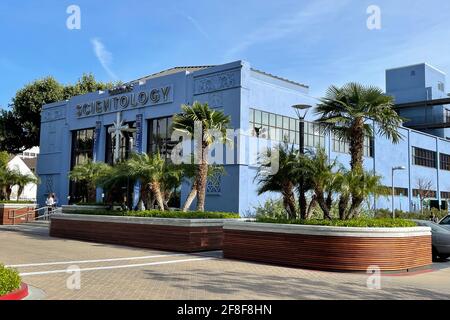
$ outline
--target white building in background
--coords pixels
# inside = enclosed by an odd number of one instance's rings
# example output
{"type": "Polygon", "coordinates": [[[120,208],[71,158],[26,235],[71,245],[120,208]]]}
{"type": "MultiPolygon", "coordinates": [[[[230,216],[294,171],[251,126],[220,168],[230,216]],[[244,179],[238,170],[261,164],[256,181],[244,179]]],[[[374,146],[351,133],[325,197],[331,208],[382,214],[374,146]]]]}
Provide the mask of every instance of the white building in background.
{"type": "MultiPolygon", "coordinates": [[[[16,170],[23,174],[31,175],[36,176],[35,173],[36,167],[37,157],[26,157],[22,158],[22,155],[17,155],[12,157],[8,163],[8,168],[11,170],[16,170]]],[[[37,184],[33,183],[28,183],[25,187],[19,199],[21,201],[36,201],[37,188],[37,184]]],[[[17,200],[18,186],[14,186],[12,189],[11,196],[10,195],[11,200],[17,200]]]]}
{"type": "Polygon", "coordinates": [[[40,152],[40,148],[36,146],[37,147],[33,147],[22,152],[24,153],[21,154],[19,154],[17,155],[23,159],[36,158],[37,158],[40,152]]]}

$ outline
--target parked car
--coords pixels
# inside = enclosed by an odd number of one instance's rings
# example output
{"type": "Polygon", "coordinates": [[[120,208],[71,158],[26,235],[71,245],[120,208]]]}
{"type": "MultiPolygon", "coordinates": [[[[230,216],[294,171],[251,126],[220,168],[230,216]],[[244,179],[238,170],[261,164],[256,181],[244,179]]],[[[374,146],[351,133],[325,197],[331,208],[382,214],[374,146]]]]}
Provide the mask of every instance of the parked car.
{"type": "Polygon", "coordinates": [[[442,219],[439,223],[441,226],[449,230],[450,230],[450,215],[448,215],[442,219]]]}
{"type": "Polygon", "coordinates": [[[435,223],[431,221],[421,220],[413,220],[419,226],[423,226],[430,227],[432,232],[432,249],[433,259],[436,259],[438,257],[442,259],[447,259],[450,255],[450,230],[446,229],[442,225],[435,223]]]}

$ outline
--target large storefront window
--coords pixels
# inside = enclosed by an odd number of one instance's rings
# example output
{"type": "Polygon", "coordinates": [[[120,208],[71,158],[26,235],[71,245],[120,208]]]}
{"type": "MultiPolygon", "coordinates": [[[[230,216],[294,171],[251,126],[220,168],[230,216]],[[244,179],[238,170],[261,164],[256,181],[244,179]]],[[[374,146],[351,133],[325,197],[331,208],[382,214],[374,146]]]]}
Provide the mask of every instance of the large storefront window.
{"type": "Polygon", "coordinates": [[[172,130],[172,117],[166,117],[164,118],[153,119],[149,120],[148,141],[148,147],[147,149],[149,153],[155,153],[160,152],[161,156],[167,159],[170,159],[171,152],[174,147],[180,142],[171,140],[172,130]]]}
{"type": "MultiPolygon", "coordinates": [[[[95,128],[85,129],[74,131],[72,133],[71,167],[72,170],[76,165],[85,163],[89,160],[93,159],[94,142],[95,128]]],[[[69,194],[70,194],[70,203],[86,202],[95,199],[95,194],[89,194],[85,184],[80,183],[71,181],[69,194]]]]}
{"type": "MultiPolygon", "coordinates": [[[[291,143],[299,144],[299,136],[300,124],[298,119],[267,112],[253,109],[250,109],[249,120],[249,124],[252,136],[279,141],[284,141],[286,140],[291,143]]],[[[320,127],[320,124],[312,122],[305,122],[305,135],[304,139],[306,147],[325,147],[325,138],[323,132],[320,127]]]]}
{"type": "MultiPolygon", "coordinates": [[[[119,146],[119,157],[116,162],[119,162],[128,159],[135,148],[136,136],[136,126],[135,122],[129,122],[125,124],[129,129],[121,131],[119,146]]],[[[109,125],[106,129],[107,138],[106,141],[106,147],[105,162],[111,165],[115,163],[114,159],[116,151],[116,134],[112,132],[109,132],[109,129],[114,127],[109,125]]]]}

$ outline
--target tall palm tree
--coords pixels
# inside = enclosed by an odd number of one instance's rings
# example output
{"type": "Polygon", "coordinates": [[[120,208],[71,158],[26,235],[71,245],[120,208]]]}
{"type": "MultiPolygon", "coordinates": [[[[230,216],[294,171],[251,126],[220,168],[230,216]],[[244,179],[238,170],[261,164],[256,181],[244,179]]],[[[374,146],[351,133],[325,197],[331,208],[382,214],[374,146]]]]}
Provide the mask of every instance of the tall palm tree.
{"type": "Polygon", "coordinates": [[[268,149],[266,153],[262,154],[259,160],[262,164],[258,169],[255,179],[258,183],[259,186],[257,190],[258,194],[260,195],[267,192],[280,192],[283,197],[283,203],[290,219],[296,219],[297,217],[294,192],[296,184],[296,170],[295,172],[296,165],[297,151],[285,141],[276,146],[274,150],[268,149]],[[273,152],[278,152],[278,171],[272,173],[272,165],[271,161],[273,152]]]}
{"type": "Polygon", "coordinates": [[[103,162],[95,162],[89,159],[87,161],[81,164],[76,165],[73,169],[68,175],[71,180],[77,182],[83,182],[86,186],[86,197],[87,201],[91,200],[95,200],[95,193],[96,187],[101,179],[106,176],[111,172],[111,167],[103,162]]]}
{"type": "MultiPolygon", "coordinates": [[[[354,170],[363,170],[363,162],[364,140],[366,136],[372,137],[374,133],[385,137],[394,143],[398,143],[402,137],[398,130],[402,123],[403,119],[397,114],[393,108],[394,102],[392,97],[384,95],[383,91],[376,87],[370,86],[366,86],[356,83],[349,83],[341,87],[331,86],[327,91],[325,97],[321,99],[321,103],[317,107],[316,113],[320,115],[319,122],[323,124],[326,130],[335,134],[338,138],[349,142],[351,158],[350,167],[354,170]],[[376,129],[376,133],[368,122],[368,120],[372,121],[376,129]]],[[[357,209],[361,205],[364,199],[356,193],[352,195],[352,203],[357,209]]]]}
{"type": "Polygon", "coordinates": [[[198,161],[198,170],[195,183],[198,191],[197,200],[197,211],[204,211],[208,170],[208,152],[211,145],[216,142],[216,139],[226,142],[226,130],[230,123],[230,117],[225,115],[223,112],[211,109],[207,103],[203,104],[196,102],[192,105],[181,105],[182,112],[174,116],[172,127],[175,130],[185,133],[195,138],[197,133],[200,141],[196,141],[196,153],[198,161]],[[215,134],[219,132],[219,137],[215,134]],[[200,132],[195,132],[200,129],[200,132]]]}

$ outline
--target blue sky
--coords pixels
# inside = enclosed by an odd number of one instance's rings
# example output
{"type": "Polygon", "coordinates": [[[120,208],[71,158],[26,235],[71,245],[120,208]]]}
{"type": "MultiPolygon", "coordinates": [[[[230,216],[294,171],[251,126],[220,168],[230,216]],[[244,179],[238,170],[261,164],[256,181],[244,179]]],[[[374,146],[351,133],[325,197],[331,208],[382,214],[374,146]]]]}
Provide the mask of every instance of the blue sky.
{"type": "Polygon", "coordinates": [[[174,66],[217,64],[238,60],[248,60],[255,68],[310,85],[312,96],[321,96],[329,85],[355,81],[377,85],[384,89],[384,69],[392,67],[423,62],[427,62],[446,72],[450,71],[450,0],[410,0],[406,1],[364,0],[279,0],[275,1],[255,0],[213,0],[155,1],[133,0],[123,1],[1,0],[0,7],[1,48],[0,53],[0,106],[6,107],[17,90],[32,80],[51,75],[64,83],[73,83],[85,72],[92,72],[98,79],[106,81],[118,79],[127,81],[174,66]],[[74,4],[81,8],[81,30],[66,29],[67,7],[74,4]],[[366,26],[368,5],[378,5],[381,10],[381,30],[369,30],[366,26]]]}

